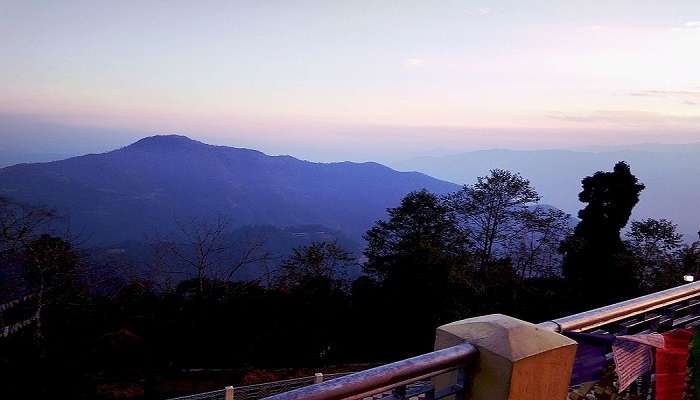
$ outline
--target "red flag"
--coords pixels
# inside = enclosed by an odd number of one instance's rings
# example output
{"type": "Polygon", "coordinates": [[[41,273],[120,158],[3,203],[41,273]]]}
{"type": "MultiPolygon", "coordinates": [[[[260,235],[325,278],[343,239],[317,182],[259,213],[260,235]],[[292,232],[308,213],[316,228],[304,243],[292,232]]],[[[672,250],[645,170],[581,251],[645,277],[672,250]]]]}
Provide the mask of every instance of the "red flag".
{"type": "Polygon", "coordinates": [[[692,330],[688,329],[680,329],[664,333],[665,348],[656,350],[656,400],[681,400],[686,386],[686,375],[690,341],[693,335],[692,330]]]}

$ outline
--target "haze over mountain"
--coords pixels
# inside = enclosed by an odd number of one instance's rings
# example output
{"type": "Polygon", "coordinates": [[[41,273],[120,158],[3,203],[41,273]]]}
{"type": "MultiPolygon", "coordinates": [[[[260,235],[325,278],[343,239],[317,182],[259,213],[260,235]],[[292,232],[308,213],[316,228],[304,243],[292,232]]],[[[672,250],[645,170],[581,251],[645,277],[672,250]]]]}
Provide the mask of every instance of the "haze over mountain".
{"type": "Polygon", "coordinates": [[[343,232],[358,239],[374,221],[385,216],[385,208],[396,206],[405,193],[424,188],[441,194],[457,189],[456,185],[413,172],[398,172],[378,163],[316,163],[300,160],[290,156],[270,156],[254,150],[204,144],[182,136],[169,135],[148,137],[121,149],[101,154],[92,154],[49,163],[22,164],[0,169],[0,194],[24,202],[51,207],[70,218],[71,228],[96,244],[142,239],[155,231],[163,233],[173,228],[175,221],[196,217],[203,218],[226,217],[236,225],[267,225],[284,226],[304,224],[318,224],[343,232]]]}
{"type": "Polygon", "coordinates": [[[696,212],[700,201],[700,142],[681,145],[648,144],[627,146],[606,150],[575,151],[571,150],[535,150],[529,151],[507,150],[494,150],[474,151],[448,156],[416,158],[391,164],[398,170],[418,171],[443,179],[458,183],[473,183],[477,176],[484,176],[490,169],[499,168],[517,171],[530,180],[543,197],[542,201],[575,215],[583,204],[578,201],[582,178],[600,170],[611,170],[616,161],[626,161],[630,164],[632,171],[646,186],[633,213],[633,219],[650,217],[671,219],[676,223],[687,241],[695,240],[700,226],[700,215],[696,212]]]}

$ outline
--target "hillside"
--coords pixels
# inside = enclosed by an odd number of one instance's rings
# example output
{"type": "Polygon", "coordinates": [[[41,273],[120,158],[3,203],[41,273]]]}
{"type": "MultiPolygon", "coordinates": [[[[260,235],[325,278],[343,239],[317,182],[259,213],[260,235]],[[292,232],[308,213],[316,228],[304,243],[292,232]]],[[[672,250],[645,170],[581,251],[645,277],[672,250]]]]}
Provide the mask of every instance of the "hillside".
{"type": "Polygon", "coordinates": [[[222,216],[232,221],[235,226],[252,225],[286,226],[308,224],[317,224],[341,231],[356,239],[377,219],[385,216],[385,208],[397,205],[402,196],[411,191],[423,188],[440,193],[456,190],[456,185],[414,172],[398,172],[378,163],[314,163],[287,156],[269,156],[256,150],[208,145],[180,135],[147,137],[121,149],[101,154],[92,154],[49,163],[22,164],[0,169],[0,195],[34,204],[48,206],[69,217],[71,229],[93,245],[140,239],[156,231],[165,232],[172,229],[175,221],[193,218],[211,218],[222,216]]]}

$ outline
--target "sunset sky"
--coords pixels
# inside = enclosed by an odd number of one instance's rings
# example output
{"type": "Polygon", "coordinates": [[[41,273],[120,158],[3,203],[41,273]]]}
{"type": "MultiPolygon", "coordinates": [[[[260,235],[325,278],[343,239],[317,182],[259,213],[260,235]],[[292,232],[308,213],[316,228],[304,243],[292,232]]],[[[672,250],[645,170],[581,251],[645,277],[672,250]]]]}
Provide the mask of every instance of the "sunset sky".
{"type": "Polygon", "coordinates": [[[257,148],[272,153],[288,153],[315,160],[384,160],[493,147],[542,148],[651,142],[675,143],[700,141],[700,1],[521,1],[360,1],[54,1],[0,0],[0,136],[0,148],[61,152],[105,150],[143,135],[176,132],[214,143],[257,148]]]}

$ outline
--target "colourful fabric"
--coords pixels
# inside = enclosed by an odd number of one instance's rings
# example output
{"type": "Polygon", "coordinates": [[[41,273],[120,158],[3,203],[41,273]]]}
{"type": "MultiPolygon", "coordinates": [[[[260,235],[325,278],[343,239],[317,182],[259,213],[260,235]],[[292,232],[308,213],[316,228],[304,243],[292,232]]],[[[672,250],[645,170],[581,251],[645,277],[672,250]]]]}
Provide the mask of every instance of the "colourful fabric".
{"type": "Polygon", "coordinates": [[[700,400],[700,371],[697,370],[698,366],[700,366],[700,329],[696,328],[692,330],[694,334],[691,341],[690,352],[690,363],[693,367],[693,383],[695,391],[695,397],[700,400]]]}
{"type": "Polygon", "coordinates": [[[612,335],[579,333],[575,332],[564,332],[563,334],[574,340],[578,343],[571,379],[570,386],[576,386],[588,382],[596,381],[601,379],[603,372],[608,364],[606,356],[610,351],[615,337],[612,335]]]}
{"type": "Polygon", "coordinates": [[[618,377],[618,391],[622,392],[639,377],[648,372],[650,372],[653,364],[653,354],[651,346],[634,341],[616,339],[613,343],[612,349],[615,366],[615,371],[618,377]]]}
{"type": "Polygon", "coordinates": [[[693,335],[691,329],[678,329],[664,334],[665,348],[656,350],[656,374],[655,378],[656,394],[656,400],[682,400],[686,387],[686,377],[690,342],[693,335]]]}
{"type": "Polygon", "coordinates": [[[599,381],[591,382],[581,385],[569,392],[568,400],[587,400],[591,399],[600,400],[617,400],[621,397],[617,392],[615,384],[615,376],[614,369],[611,363],[602,371],[599,381]]]}
{"type": "Polygon", "coordinates": [[[653,333],[648,334],[626,335],[617,336],[617,339],[626,340],[648,345],[657,348],[664,348],[665,344],[665,340],[663,334],[653,333]]]}
{"type": "Polygon", "coordinates": [[[685,400],[697,400],[696,396],[695,377],[695,368],[693,356],[694,341],[696,337],[695,332],[693,334],[693,340],[690,341],[689,352],[688,356],[686,373],[685,382],[685,388],[682,399],[685,400]]]}

